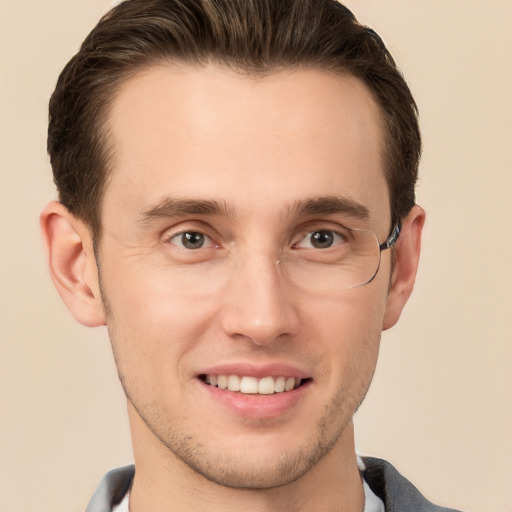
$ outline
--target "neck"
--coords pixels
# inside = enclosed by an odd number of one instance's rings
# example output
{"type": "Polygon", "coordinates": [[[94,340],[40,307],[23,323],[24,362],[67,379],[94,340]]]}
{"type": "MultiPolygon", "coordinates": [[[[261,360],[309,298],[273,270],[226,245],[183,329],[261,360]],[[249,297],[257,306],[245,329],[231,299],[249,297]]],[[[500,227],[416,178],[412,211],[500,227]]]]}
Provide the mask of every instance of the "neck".
{"type": "Polygon", "coordinates": [[[251,511],[257,512],[362,512],[364,505],[364,493],[358,468],[354,445],[353,424],[349,423],[331,451],[295,481],[278,487],[262,489],[236,489],[223,486],[208,480],[191,469],[158,441],[142,422],[133,417],[133,410],[130,415],[136,471],[130,498],[130,512],[162,511],[185,512],[207,509],[211,512],[251,511]]]}

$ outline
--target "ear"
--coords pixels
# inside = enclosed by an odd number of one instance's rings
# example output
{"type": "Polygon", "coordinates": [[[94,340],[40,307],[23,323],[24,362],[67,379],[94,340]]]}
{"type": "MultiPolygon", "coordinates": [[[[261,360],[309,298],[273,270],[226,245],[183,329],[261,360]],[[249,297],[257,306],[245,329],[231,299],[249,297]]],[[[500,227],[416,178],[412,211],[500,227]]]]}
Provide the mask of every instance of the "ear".
{"type": "Polygon", "coordinates": [[[61,203],[54,201],[46,206],[40,217],[40,224],[51,276],[54,283],[60,295],[75,319],[83,325],[93,327],[105,324],[105,315],[100,292],[98,274],[90,231],[85,224],[70,213],[61,203]]]}
{"type": "Polygon", "coordinates": [[[401,232],[395,247],[395,265],[392,275],[391,282],[383,324],[383,330],[389,329],[396,324],[407,301],[413,289],[421,250],[421,235],[425,219],[425,212],[421,207],[415,206],[403,222],[401,232]]]}

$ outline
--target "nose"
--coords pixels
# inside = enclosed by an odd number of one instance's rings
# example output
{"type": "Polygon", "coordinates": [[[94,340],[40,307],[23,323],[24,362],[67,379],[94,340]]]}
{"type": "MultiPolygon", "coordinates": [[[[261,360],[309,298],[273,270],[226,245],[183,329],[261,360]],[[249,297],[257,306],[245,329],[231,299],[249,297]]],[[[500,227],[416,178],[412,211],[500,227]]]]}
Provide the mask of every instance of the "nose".
{"type": "Polygon", "coordinates": [[[292,291],[285,286],[280,271],[280,266],[275,258],[264,255],[253,255],[244,259],[237,267],[226,290],[223,302],[222,318],[221,322],[223,331],[231,337],[248,339],[257,345],[269,345],[278,339],[295,333],[298,329],[299,317],[296,304],[297,297],[292,296],[292,291]]]}

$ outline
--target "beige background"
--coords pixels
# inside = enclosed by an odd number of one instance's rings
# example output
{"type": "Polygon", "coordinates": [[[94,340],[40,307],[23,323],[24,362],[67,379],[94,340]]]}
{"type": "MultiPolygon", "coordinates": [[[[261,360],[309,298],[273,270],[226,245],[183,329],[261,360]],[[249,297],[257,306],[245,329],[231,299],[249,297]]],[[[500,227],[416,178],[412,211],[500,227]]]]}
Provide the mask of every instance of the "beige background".
{"type": "MultiPolygon", "coordinates": [[[[399,326],[384,335],[380,362],[372,389],[356,420],[359,450],[389,459],[435,501],[475,512],[512,512],[512,337],[510,331],[512,313],[511,98],[512,0],[351,0],[349,4],[364,22],[373,26],[385,39],[409,81],[421,109],[425,148],[418,198],[429,214],[418,286],[399,326]]],[[[82,511],[101,475],[109,468],[130,462],[130,445],[123,400],[104,330],[89,330],[76,324],[65,310],[47,275],[38,230],[38,212],[54,194],[45,147],[47,101],[59,72],[97,19],[113,3],[106,0],[0,1],[1,75],[0,287],[0,511],[82,511]]]]}

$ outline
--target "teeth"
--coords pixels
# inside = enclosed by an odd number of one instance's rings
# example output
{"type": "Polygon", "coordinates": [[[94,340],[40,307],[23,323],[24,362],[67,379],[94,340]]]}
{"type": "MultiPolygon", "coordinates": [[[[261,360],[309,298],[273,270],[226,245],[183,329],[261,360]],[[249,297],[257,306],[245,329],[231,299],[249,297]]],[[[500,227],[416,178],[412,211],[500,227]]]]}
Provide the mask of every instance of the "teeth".
{"type": "Polygon", "coordinates": [[[228,377],[224,375],[219,375],[218,377],[217,386],[221,389],[226,389],[227,387],[227,385],[228,377]]]}
{"type": "Polygon", "coordinates": [[[239,392],[246,394],[259,394],[266,395],[290,391],[300,386],[301,382],[301,378],[288,377],[288,378],[280,376],[275,378],[270,376],[259,379],[249,376],[225,375],[206,375],[205,382],[210,385],[222,389],[226,389],[230,391],[239,392]]]}
{"type": "Polygon", "coordinates": [[[273,394],[275,391],[275,386],[274,379],[271,377],[265,377],[260,380],[258,384],[258,393],[261,394],[273,394]]]}
{"type": "Polygon", "coordinates": [[[227,377],[227,389],[231,391],[240,391],[240,385],[241,385],[239,377],[235,375],[231,375],[227,377]]]}
{"type": "Polygon", "coordinates": [[[286,380],[285,377],[279,377],[275,380],[274,391],[277,393],[284,392],[285,390],[285,384],[286,380]]]}
{"type": "Polygon", "coordinates": [[[289,378],[287,378],[285,382],[285,391],[289,391],[295,388],[295,379],[292,377],[289,378]]]}
{"type": "Polygon", "coordinates": [[[254,394],[258,393],[258,381],[256,378],[252,377],[245,376],[241,378],[240,386],[240,390],[242,393],[249,394],[254,394]]]}

